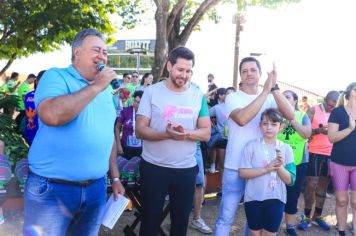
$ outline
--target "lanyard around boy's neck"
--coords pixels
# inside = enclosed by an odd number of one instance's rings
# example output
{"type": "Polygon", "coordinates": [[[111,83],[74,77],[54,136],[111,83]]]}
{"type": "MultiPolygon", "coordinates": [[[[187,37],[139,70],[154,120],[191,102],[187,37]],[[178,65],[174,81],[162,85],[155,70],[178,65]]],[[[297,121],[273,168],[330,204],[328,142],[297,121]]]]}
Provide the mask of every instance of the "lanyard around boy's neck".
{"type": "MultiPolygon", "coordinates": [[[[267,145],[265,142],[264,138],[262,136],[261,141],[263,148],[264,153],[266,158],[268,162],[268,164],[275,159],[277,155],[273,155],[275,156],[269,154],[267,145]]],[[[270,174],[270,178],[268,186],[273,192],[277,184],[277,172],[275,171],[271,171],[270,174]]],[[[278,150],[276,149],[280,150],[281,145],[281,141],[277,140],[276,139],[276,144],[275,149],[278,150]]]]}
{"type": "MultiPolygon", "coordinates": [[[[271,161],[277,157],[269,154],[267,145],[263,137],[262,136],[260,141],[261,141],[264,153],[267,160],[271,161]]],[[[281,150],[280,149],[281,145],[281,141],[280,140],[276,140],[275,149],[281,150]]]]}

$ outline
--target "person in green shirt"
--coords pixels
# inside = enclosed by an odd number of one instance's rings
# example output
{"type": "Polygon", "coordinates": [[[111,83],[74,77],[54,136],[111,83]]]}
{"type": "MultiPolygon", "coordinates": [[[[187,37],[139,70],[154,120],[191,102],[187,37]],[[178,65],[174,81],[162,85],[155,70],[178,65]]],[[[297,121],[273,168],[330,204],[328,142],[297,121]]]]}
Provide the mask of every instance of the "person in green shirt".
{"type": "Polygon", "coordinates": [[[140,81],[138,72],[133,72],[131,76],[132,79],[130,84],[128,84],[127,88],[130,92],[131,95],[133,95],[133,94],[137,88],[138,88],[142,85],[139,83],[140,81]]]}
{"type": "Polygon", "coordinates": [[[133,72],[131,75],[131,83],[128,84],[126,88],[130,91],[130,96],[129,103],[132,104],[133,104],[134,97],[133,96],[134,92],[141,86],[139,79],[139,75],[138,72],[133,72]]]}
{"type": "Polygon", "coordinates": [[[298,211],[297,205],[299,196],[301,191],[301,187],[304,182],[307,171],[309,156],[307,144],[308,139],[312,132],[310,119],[306,113],[299,110],[298,105],[298,96],[295,92],[290,90],[287,90],[282,93],[294,109],[294,113],[295,115],[293,120],[288,121],[288,123],[283,125],[283,129],[278,136],[278,139],[291,146],[293,151],[294,161],[296,168],[296,178],[294,186],[287,186],[287,200],[284,211],[285,211],[286,233],[290,236],[297,236],[296,227],[297,221],[297,217],[296,215],[298,211]]]}

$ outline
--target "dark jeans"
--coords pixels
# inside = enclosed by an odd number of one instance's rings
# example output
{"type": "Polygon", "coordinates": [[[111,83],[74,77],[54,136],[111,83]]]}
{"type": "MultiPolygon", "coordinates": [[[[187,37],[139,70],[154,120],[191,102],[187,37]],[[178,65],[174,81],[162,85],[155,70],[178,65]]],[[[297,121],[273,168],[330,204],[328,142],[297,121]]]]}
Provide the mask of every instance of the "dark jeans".
{"type": "Polygon", "coordinates": [[[164,205],[166,195],[169,194],[171,223],[170,236],[186,236],[189,217],[193,201],[195,185],[195,178],[198,172],[198,167],[180,169],[163,167],[152,164],[142,159],[140,166],[140,172],[142,203],[143,208],[141,225],[140,230],[140,236],[157,236],[159,230],[161,217],[164,205]]]}
{"type": "Polygon", "coordinates": [[[20,126],[22,121],[26,114],[25,110],[19,110],[19,114],[16,116],[15,121],[17,125],[18,130],[20,126]]]}

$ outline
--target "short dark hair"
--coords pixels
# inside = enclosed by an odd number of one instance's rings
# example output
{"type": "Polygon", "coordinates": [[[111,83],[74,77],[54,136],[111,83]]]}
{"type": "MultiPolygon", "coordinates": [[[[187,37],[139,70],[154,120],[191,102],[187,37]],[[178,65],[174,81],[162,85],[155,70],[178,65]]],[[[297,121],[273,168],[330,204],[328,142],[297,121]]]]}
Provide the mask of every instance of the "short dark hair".
{"type": "Polygon", "coordinates": [[[123,79],[127,77],[127,76],[132,74],[129,73],[124,73],[123,75],[123,79]]]}
{"type": "Polygon", "coordinates": [[[255,62],[258,68],[260,73],[261,73],[261,67],[260,63],[256,58],[252,57],[246,57],[242,59],[239,65],[239,71],[241,75],[241,69],[243,64],[247,62],[255,62]]]}
{"type": "Polygon", "coordinates": [[[176,63],[178,58],[182,58],[188,60],[192,60],[194,67],[195,61],[195,56],[193,52],[189,49],[185,47],[178,47],[174,49],[169,53],[168,61],[173,65],[176,63]]]}
{"type": "Polygon", "coordinates": [[[261,115],[261,121],[260,119],[261,123],[264,117],[265,118],[273,122],[277,122],[282,123],[283,121],[283,116],[281,112],[278,109],[274,108],[267,108],[261,115]]]}
{"type": "MultiPolygon", "coordinates": [[[[337,91],[331,90],[333,91],[329,91],[326,96],[325,99],[325,101],[333,100],[336,101],[338,100],[340,93],[337,91]]],[[[347,98],[348,100],[349,98],[349,94],[347,98]]]]}
{"type": "Polygon", "coordinates": [[[138,90],[134,92],[133,97],[134,98],[138,97],[142,98],[143,92],[142,90],[138,90]]]}
{"type": "Polygon", "coordinates": [[[15,80],[19,77],[19,73],[17,72],[12,72],[10,79],[14,79],[15,80]]]}
{"type": "Polygon", "coordinates": [[[34,89],[36,89],[41,78],[46,71],[47,70],[44,70],[40,71],[37,75],[36,79],[34,83],[34,89]]]}
{"type": "Polygon", "coordinates": [[[72,57],[71,59],[73,62],[74,58],[74,49],[80,47],[85,39],[86,37],[91,36],[95,36],[100,38],[103,40],[104,40],[102,34],[98,31],[96,29],[90,28],[91,29],[86,29],[79,32],[77,34],[74,39],[72,43],[72,57]]]}
{"type": "Polygon", "coordinates": [[[36,78],[35,74],[32,73],[28,75],[27,78],[27,79],[36,78]]]}
{"type": "Polygon", "coordinates": [[[217,94],[220,95],[225,95],[226,91],[226,89],[222,87],[217,89],[217,94]]]}
{"type": "Polygon", "coordinates": [[[236,89],[233,87],[229,87],[227,88],[226,88],[225,92],[226,94],[229,90],[233,90],[231,91],[236,92],[236,89]]]}

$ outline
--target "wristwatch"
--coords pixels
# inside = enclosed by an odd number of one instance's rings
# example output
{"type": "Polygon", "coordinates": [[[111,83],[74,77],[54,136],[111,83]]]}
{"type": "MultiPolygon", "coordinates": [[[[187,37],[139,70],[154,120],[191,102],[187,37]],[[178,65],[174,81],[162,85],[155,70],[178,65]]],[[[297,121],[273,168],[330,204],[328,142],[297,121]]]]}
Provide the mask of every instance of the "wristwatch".
{"type": "Polygon", "coordinates": [[[112,182],[119,182],[121,180],[117,177],[113,177],[115,178],[112,178],[112,182]]]}
{"type": "Polygon", "coordinates": [[[279,86],[277,85],[279,84],[275,84],[271,89],[271,93],[272,92],[276,90],[280,90],[279,86]]]}

